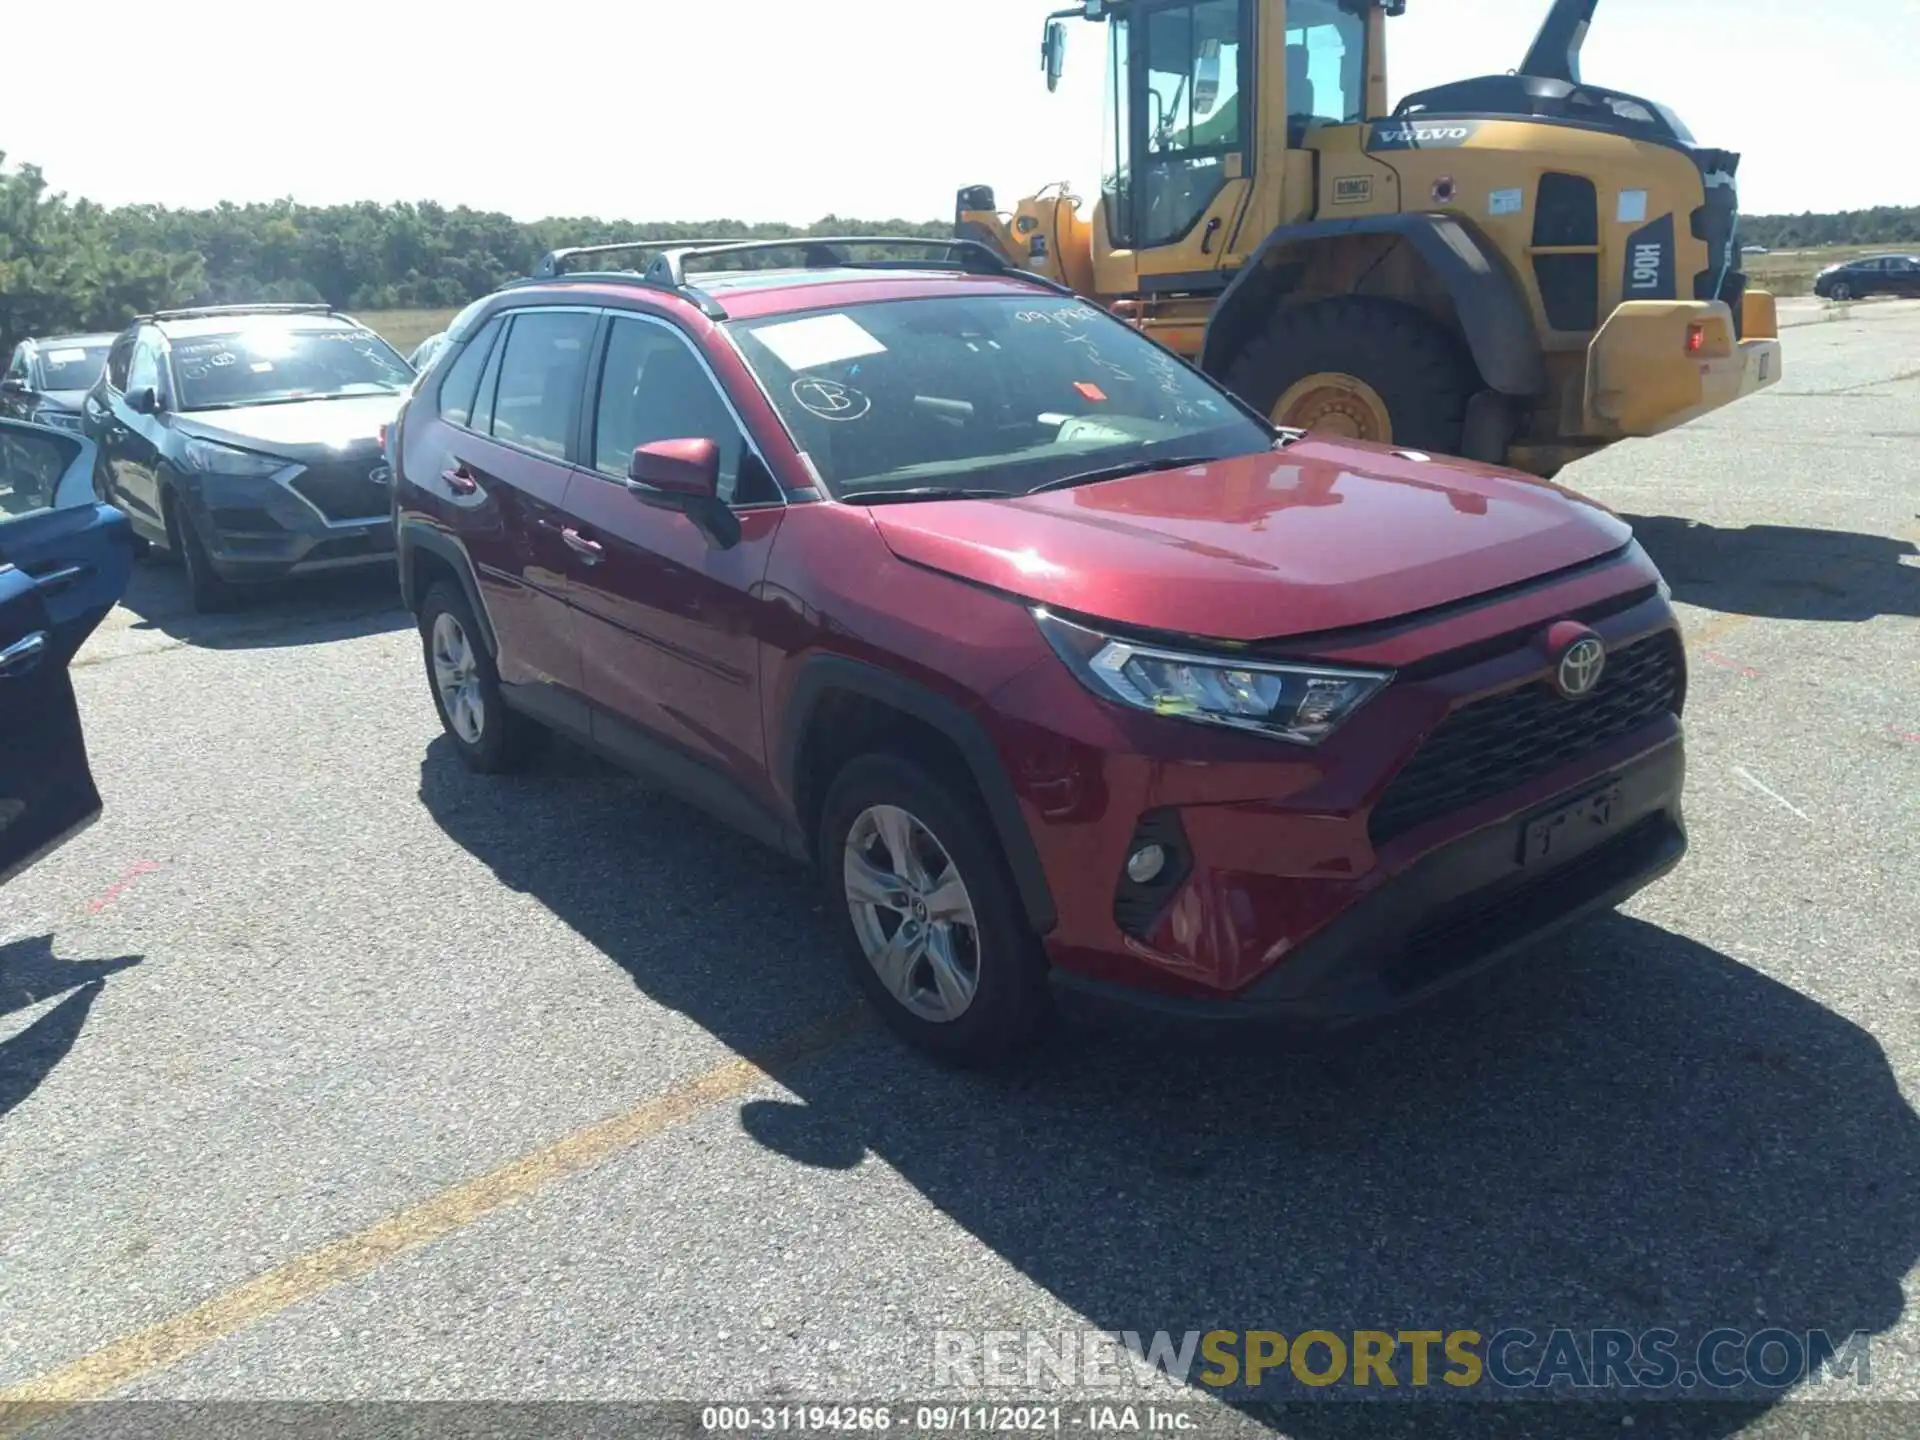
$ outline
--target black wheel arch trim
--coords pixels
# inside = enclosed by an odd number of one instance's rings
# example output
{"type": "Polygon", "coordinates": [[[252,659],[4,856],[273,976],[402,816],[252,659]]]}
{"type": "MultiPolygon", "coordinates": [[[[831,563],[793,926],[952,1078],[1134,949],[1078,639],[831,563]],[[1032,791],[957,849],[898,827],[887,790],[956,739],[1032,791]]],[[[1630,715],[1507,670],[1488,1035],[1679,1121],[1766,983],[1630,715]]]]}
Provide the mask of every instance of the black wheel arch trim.
{"type": "Polygon", "coordinates": [[[416,614],[424,597],[414,563],[415,551],[424,551],[445,562],[452,570],[461,585],[481,631],[489,656],[498,659],[498,645],[488,612],[481,595],[471,559],[457,540],[446,532],[416,520],[401,522],[397,528],[396,540],[402,596],[407,609],[416,614]]]}
{"type": "Polygon", "coordinates": [[[995,747],[980,722],[956,702],[896,673],[842,656],[816,656],[805,661],[789,696],[777,752],[778,773],[797,813],[802,815],[801,761],[811,719],[822,697],[830,691],[844,691],[882,703],[934,728],[954,744],[962,756],[983,799],[1030,924],[1041,935],[1055,928],[1057,913],[1040,859],[1011,781],[995,747]]]}
{"type": "Polygon", "coordinates": [[[1361,236],[1394,236],[1406,240],[1443,281],[1454,301],[1469,349],[1487,387],[1505,395],[1530,396],[1544,392],[1546,381],[1543,352],[1525,297],[1497,254],[1484,245],[1468,227],[1448,215],[1416,212],[1387,214],[1282,226],[1270,232],[1235,275],[1209,317],[1201,354],[1201,368],[1215,378],[1221,377],[1246,340],[1258,331],[1280,282],[1276,269],[1265,264],[1268,255],[1289,246],[1361,236]]]}

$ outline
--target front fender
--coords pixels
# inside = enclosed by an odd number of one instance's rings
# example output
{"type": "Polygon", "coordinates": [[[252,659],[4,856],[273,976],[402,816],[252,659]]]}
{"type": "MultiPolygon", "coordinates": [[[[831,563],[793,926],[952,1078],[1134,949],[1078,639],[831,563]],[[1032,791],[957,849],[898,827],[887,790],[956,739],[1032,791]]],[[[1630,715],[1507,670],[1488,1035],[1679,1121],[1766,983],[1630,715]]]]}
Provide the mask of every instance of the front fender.
{"type": "Polygon", "coordinates": [[[1478,371],[1489,388],[1504,395],[1534,396],[1546,388],[1545,366],[1538,335],[1524,296],[1498,256],[1456,217],[1435,213],[1396,213],[1278,227],[1264,239],[1226,289],[1209,319],[1201,354],[1201,368],[1214,377],[1222,376],[1244,343],[1262,327],[1286,289],[1283,265],[1288,253],[1351,237],[1394,236],[1407,241],[1447,288],[1478,371]]]}

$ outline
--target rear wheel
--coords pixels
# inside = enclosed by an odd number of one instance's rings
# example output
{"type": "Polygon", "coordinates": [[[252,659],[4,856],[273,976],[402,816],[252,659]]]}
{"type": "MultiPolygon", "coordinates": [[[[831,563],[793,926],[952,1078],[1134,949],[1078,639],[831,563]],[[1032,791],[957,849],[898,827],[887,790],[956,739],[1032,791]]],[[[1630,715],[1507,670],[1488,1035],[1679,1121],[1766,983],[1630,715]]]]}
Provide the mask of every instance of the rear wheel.
{"type": "Polygon", "coordinates": [[[443,581],[434,585],[422,601],[419,617],[425,667],[436,709],[448,734],[468,767],[480,773],[501,773],[520,768],[545,735],[538,723],[505,705],[497,670],[464,593],[456,585],[443,581]]]}
{"type": "Polygon", "coordinates": [[[916,763],[896,754],[872,754],[853,760],[836,779],[823,806],[817,853],[830,915],[837,912],[849,941],[849,960],[861,986],[892,1028],[921,1049],[951,1063],[974,1066],[1006,1062],[1030,1046],[1042,1033],[1051,1014],[1043,957],[992,831],[977,809],[916,763]]]}
{"type": "Polygon", "coordinates": [[[1477,387],[1471,363],[1451,336],[1420,312],[1395,302],[1349,296],[1280,311],[1226,369],[1227,386],[1278,424],[1349,438],[1458,454],[1468,400],[1477,387]]]}

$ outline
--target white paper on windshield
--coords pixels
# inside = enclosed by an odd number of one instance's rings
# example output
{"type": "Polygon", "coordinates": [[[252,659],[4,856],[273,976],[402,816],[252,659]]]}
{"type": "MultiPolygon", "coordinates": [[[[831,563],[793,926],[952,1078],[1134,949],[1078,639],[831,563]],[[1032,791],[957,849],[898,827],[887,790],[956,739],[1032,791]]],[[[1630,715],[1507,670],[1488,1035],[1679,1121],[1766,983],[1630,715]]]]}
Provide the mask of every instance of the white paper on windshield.
{"type": "Polygon", "coordinates": [[[51,364],[62,365],[84,363],[86,359],[86,351],[82,349],[59,349],[48,352],[48,359],[51,364]]]}
{"type": "Polygon", "coordinates": [[[271,361],[263,360],[252,362],[250,368],[253,373],[260,374],[269,372],[274,368],[271,361]]]}
{"type": "Polygon", "coordinates": [[[886,347],[853,319],[845,314],[835,313],[759,328],[754,333],[789,370],[799,371],[886,352],[886,347]]]}

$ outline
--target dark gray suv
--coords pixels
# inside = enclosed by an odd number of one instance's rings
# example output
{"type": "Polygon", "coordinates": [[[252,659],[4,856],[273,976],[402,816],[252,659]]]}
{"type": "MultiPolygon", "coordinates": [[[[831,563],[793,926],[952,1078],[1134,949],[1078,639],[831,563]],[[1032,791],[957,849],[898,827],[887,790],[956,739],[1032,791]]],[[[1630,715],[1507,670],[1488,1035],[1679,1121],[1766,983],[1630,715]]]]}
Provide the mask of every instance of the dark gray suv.
{"type": "Polygon", "coordinates": [[[141,317],[114,341],[104,371],[83,404],[83,431],[99,447],[98,493],[127,513],[139,538],[178,555],[185,564],[197,610],[224,609],[240,586],[328,569],[393,562],[390,477],[381,438],[415,376],[407,362],[372,330],[323,306],[260,305],[169,311],[141,317]]]}

